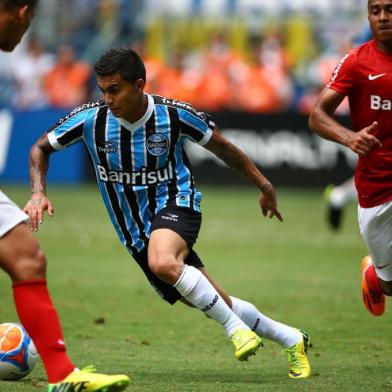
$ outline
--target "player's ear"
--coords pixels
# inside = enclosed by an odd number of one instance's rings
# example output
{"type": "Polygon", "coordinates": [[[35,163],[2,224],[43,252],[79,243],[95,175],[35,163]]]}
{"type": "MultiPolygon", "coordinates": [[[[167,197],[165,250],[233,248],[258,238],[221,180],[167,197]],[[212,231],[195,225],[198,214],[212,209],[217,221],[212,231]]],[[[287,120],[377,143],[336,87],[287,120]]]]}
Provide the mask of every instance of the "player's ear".
{"type": "Polygon", "coordinates": [[[29,5],[25,5],[18,8],[17,16],[18,20],[22,21],[23,22],[29,19],[31,19],[32,15],[32,10],[30,6],[29,5]]]}
{"type": "Polygon", "coordinates": [[[135,82],[135,86],[139,89],[144,90],[146,83],[143,79],[139,79],[135,82]]]}

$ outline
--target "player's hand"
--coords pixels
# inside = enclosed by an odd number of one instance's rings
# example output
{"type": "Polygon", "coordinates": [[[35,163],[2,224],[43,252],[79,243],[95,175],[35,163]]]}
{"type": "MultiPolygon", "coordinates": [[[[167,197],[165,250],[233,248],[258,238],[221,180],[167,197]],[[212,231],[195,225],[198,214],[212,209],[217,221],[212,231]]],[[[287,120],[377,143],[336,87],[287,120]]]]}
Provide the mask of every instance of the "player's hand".
{"type": "Polygon", "coordinates": [[[373,148],[378,147],[382,147],[382,143],[373,135],[371,133],[379,126],[378,122],[374,121],[370,126],[364,128],[360,131],[352,134],[352,137],[349,146],[352,151],[357,154],[363,156],[367,155],[373,148]]]}
{"type": "Polygon", "coordinates": [[[260,195],[259,202],[262,212],[265,217],[273,218],[275,216],[278,220],[283,221],[282,215],[280,213],[277,208],[277,203],[275,190],[271,183],[267,183],[263,188],[260,195]]]}
{"type": "Polygon", "coordinates": [[[44,212],[47,211],[49,216],[53,216],[54,212],[53,206],[50,200],[46,196],[45,194],[41,193],[34,193],[24,208],[24,212],[28,215],[30,219],[29,221],[30,227],[32,231],[38,231],[38,225],[43,223],[44,216],[44,212]]]}

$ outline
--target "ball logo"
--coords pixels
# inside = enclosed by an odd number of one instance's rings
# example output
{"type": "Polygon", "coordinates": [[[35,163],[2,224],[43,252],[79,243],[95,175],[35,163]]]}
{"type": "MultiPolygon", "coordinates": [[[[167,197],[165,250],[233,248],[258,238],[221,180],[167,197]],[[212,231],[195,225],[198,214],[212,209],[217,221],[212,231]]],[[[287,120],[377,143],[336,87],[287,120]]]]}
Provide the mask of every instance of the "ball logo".
{"type": "Polygon", "coordinates": [[[22,378],[29,374],[33,369],[38,360],[39,356],[35,346],[33,342],[22,325],[15,323],[2,323],[0,326],[0,380],[12,380],[14,381],[22,378]]]}
{"type": "Polygon", "coordinates": [[[23,335],[21,330],[15,325],[11,324],[2,324],[0,327],[0,352],[10,352],[18,348],[21,343],[23,339],[23,335]]]}
{"type": "Polygon", "coordinates": [[[159,133],[155,133],[151,135],[150,135],[147,140],[147,149],[149,153],[155,156],[160,156],[164,154],[168,151],[169,145],[169,140],[167,136],[163,134],[159,133]]]}

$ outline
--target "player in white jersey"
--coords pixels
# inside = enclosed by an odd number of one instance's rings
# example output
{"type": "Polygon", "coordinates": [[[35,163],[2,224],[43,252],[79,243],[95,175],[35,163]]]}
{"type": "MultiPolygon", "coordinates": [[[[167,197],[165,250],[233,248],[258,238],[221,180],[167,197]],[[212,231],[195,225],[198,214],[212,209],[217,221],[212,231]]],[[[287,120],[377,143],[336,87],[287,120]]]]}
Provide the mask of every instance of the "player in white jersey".
{"type": "MultiPolygon", "coordinates": [[[[4,193],[0,191],[0,267],[11,277],[15,304],[20,320],[34,341],[45,367],[49,383],[48,392],[82,389],[87,392],[102,391],[122,391],[128,384],[130,379],[126,376],[109,376],[83,371],[78,371],[67,355],[60,323],[55,309],[51,301],[46,282],[46,261],[45,256],[37,241],[26,224],[28,216],[17,207],[4,193]]],[[[13,51],[27,30],[33,17],[38,0],[0,0],[0,50],[8,52],[13,51]]],[[[48,208],[49,215],[53,213],[53,207],[48,208]]]]}

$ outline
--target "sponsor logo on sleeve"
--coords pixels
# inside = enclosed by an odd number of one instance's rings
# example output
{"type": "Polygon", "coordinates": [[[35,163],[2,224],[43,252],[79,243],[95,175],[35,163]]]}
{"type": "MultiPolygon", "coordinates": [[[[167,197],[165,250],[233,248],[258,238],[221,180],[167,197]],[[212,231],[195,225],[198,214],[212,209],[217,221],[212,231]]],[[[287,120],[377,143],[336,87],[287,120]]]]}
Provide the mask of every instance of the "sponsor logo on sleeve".
{"type": "Polygon", "coordinates": [[[326,86],[330,87],[336,80],[343,65],[347,59],[350,55],[350,53],[348,53],[340,60],[335,69],[332,75],[332,76],[330,83],[326,86]]]}

